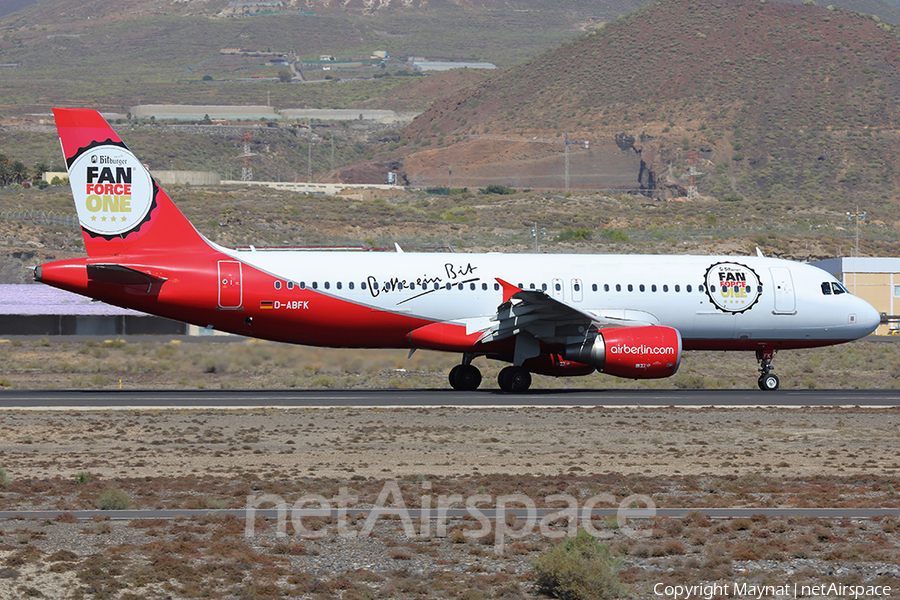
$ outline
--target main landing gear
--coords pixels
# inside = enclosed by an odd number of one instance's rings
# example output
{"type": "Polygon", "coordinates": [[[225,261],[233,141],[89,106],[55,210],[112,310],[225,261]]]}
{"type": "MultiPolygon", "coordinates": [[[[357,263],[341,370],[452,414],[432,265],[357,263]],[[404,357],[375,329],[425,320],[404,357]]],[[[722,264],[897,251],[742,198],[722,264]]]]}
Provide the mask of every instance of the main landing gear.
{"type": "Polygon", "coordinates": [[[758,381],[758,387],[764,391],[774,391],[779,388],[780,382],[778,376],[771,372],[773,369],[771,362],[775,354],[775,350],[757,350],[756,357],[759,362],[760,366],[759,370],[760,374],[758,381]]]}
{"type": "MultiPolygon", "coordinates": [[[[452,388],[458,391],[472,391],[478,388],[482,381],[482,375],[478,368],[470,363],[476,356],[465,354],[462,364],[454,366],[449,373],[449,381],[452,388]]],[[[532,382],[531,373],[524,367],[508,366],[501,370],[498,376],[498,383],[502,391],[509,393],[519,393],[528,390],[532,382]]]]}
{"type": "Polygon", "coordinates": [[[520,393],[528,390],[532,382],[531,373],[523,367],[507,366],[501,370],[498,376],[498,382],[500,387],[504,392],[511,393],[520,393]]]}
{"type": "Polygon", "coordinates": [[[472,365],[471,361],[476,357],[473,355],[464,354],[462,364],[454,366],[449,373],[449,381],[452,388],[459,391],[471,391],[477,389],[482,381],[482,375],[478,368],[472,365]]]}

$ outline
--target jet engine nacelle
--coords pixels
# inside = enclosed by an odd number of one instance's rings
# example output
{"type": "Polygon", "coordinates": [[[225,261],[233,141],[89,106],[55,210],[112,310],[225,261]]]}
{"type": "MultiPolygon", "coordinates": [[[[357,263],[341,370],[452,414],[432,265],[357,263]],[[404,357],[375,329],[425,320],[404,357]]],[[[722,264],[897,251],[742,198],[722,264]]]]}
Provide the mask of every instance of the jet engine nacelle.
{"type": "Polygon", "coordinates": [[[626,327],[602,329],[578,344],[570,344],[565,347],[564,355],[566,359],[595,366],[598,371],[615,376],[638,379],[671,377],[679,368],[682,352],[682,339],[680,333],[674,328],[662,326],[647,326],[645,327],[626,327]]]}

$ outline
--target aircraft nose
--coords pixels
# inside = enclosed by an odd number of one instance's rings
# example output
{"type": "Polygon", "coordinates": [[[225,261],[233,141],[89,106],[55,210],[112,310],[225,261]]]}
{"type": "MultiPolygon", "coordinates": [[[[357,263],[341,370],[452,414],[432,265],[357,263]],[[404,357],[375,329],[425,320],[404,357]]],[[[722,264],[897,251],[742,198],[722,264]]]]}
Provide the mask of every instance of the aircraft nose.
{"type": "Polygon", "coordinates": [[[868,335],[875,331],[881,322],[881,315],[873,306],[864,300],[859,299],[859,306],[856,311],[857,321],[857,326],[860,331],[860,337],[868,335]]]}

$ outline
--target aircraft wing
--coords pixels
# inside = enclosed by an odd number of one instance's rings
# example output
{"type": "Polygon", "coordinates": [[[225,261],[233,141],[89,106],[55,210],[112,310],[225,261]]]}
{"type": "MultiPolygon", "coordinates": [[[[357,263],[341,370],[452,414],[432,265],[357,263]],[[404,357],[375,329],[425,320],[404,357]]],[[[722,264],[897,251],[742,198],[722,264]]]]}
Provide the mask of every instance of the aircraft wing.
{"type": "Polygon", "coordinates": [[[479,341],[483,343],[505,339],[526,332],[545,342],[554,343],[565,343],[573,341],[567,338],[583,339],[588,330],[615,327],[645,326],[658,324],[658,320],[652,315],[646,312],[623,309],[604,311],[584,311],[555,298],[540,290],[525,290],[497,278],[504,291],[504,301],[499,307],[479,341]]]}

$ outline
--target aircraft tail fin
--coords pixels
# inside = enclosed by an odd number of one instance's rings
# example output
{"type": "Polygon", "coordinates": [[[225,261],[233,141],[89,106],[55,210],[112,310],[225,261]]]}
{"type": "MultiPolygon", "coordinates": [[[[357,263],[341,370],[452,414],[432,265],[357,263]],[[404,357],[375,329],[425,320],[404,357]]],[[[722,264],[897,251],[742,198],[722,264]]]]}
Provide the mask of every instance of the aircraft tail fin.
{"type": "Polygon", "coordinates": [[[54,109],[55,118],[88,257],[121,255],[141,250],[188,250],[195,245],[207,247],[206,242],[153,179],[148,170],[136,157],[97,111],[85,109],[54,109]]]}

